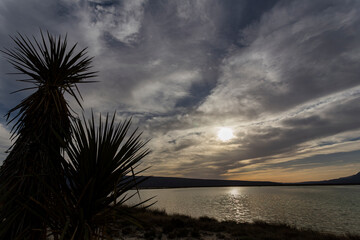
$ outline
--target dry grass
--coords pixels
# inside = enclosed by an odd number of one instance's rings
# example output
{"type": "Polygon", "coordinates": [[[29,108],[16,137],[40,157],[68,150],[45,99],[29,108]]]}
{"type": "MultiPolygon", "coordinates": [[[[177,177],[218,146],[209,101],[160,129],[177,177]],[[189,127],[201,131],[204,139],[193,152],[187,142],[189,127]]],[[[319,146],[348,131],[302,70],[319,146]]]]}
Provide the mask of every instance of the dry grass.
{"type": "Polygon", "coordinates": [[[350,235],[342,235],[344,236],[322,233],[304,229],[299,229],[283,224],[269,224],[264,222],[246,223],[238,223],[231,221],[220,222],[212,218],[206,217],[201,217],[197,219],[188,216],[175,214],[176,215],[167,215],[164,211],[154,210],[146,210],[134,209],[132,211],[135,217],[141,221],[142,227],[137,227],[126,222],[122,222],[118,229],[121,229],[115,237],[122,239],[205,239],[219,239],[260,240],[266,240],[279,239],[287,240],[291,239],[322,240],[360,240],[360,236],[350,235]]]}

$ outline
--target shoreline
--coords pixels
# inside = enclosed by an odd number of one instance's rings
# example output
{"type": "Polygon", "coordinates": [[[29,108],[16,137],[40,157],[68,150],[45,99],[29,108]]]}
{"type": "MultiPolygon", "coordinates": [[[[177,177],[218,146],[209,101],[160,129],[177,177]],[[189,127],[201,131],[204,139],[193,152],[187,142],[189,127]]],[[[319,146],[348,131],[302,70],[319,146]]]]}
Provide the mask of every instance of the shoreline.
{"type": "Polygon", "coordinates": [[[143,239],[163,240],[172,239],[202,239],[206,240],[221,239],[228,240],[235,239],[254,240],[277,239],[284,240],[288,239],[331,240],[360,240],[360,235],[350,234],[338,234],[321,232],[309,229],[301,229],[281,223],[270,223],[259,221],[252,223],[238,223],[234,221],[224,221],[220,222],[213,218],[207,217],[193,218],[189,216],[177,214],[168,214],[163,210],[159,210],[131,208],[126,208],[126,211],[139,220],[141,227],[130,223],[130,221],[123,220],[117,227],[117,234],[113,235],[116,239],[130,239],[128,240],[143,239]]]}

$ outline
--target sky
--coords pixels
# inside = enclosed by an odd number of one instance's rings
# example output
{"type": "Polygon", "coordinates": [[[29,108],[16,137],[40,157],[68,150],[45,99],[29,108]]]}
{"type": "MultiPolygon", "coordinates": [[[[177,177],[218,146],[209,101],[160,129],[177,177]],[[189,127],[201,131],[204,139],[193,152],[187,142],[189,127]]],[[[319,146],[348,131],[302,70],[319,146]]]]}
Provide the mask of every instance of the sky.
{"type": "MultiPolygon", "coordinates": [[[[103,114],[116,112],[118,121],[132,116],[134,127],[138,126],[144,139],[151,139],[148,145],[152,152],[142,163],[143,167],[152,166],[145,174],[159,176],[216,179],[229,179],[292,182],[329,179],[352,175],[360,171],[360,0],[319,0],[285,1],[263,0],[255,1],[233,0],[122,0],[56,0],[52,1],[34,0],[0,0],[0,45],[1,49],[15,47],[9,36],[14,36],[17,32],[38,38],[40,28],[56,35],[68,35],[69,44],[78,43],[78,50],[88,46],[88,56],[94,56],[93,69],[99,72],[95,83],[80,85],[85,113],[103,114]],[[220,139],[218,133],[221,128],[231,129],[233,137],[225,142],[220,139]]],[[[15,76],[6,74],[15,71],[1,55],[0,65],[0,162],[6,158],[6,150],[11,146],[10,133],[11,125],[7,125],[4,115],[31,92],[9,93],[28,86],[16,81],[15,76]]],[[[81,114],[81,110],[73,99],[67,97],[71,106],[81,114]]]]}

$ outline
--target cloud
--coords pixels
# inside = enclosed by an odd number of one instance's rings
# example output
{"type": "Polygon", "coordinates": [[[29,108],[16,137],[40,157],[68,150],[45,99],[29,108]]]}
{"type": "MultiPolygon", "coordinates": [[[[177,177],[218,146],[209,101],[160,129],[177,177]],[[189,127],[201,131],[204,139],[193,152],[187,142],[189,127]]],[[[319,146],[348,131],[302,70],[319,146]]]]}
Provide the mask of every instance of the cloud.
{"type": "Polygon", "coordinates": [[[9,148],[11,146],[10,135],[9,131],[1,124],[0,125],[0,165],[5,158],[6,158],[7,154],[5,153],[9,148]]]}
{"type": "Polygon", "coordinates": [[[94,5],[91,17],[91,22],[95,28],[98,28],[99,30],[109,34],[117,40],[126,44],[130,44],[137,41],[137,40],[143,17],[145,1],[141,0],[131,1],[123,1],[118,4],[108,4],[110,3],[101,4],[101,2],[91,2],[90,6],[94,5]]]}
{"type": "Polygon", "coordinates": [[[136,88],[132,92],[138,102],[136,104],[140,108],[137,110],[148,112],[160,112],[171,111],[177,106],[175,106],[178,100],[187,97],[189,94],[189,89],[195,82],[199,81],[200,76],[198,72],[195,70],[190,71],[183,70],[171,73],[168,75],[163,76],[159,76],[136,88]]]}
{"type": "Polygon", "coordinates": [[[342,3],[325,1],[312,4],[308,2],[291,2],[279,4],[270,11],[264,14],[259,23],[252,24],[239,33],[241,43],[246,46],[242,48],[234,48],[225,60],[222,69],[222,75],[216,88],[203,104],[198,109],[205,113],[217,113],[242,115],[246,118],[254,119],[265,113],[272,113],[286,110],[295,106],[317,98],[353,87],[359,84],[358,80],[359,70],[357,66],[359,61],[359,44],[360,32],[355,30],[360,21],[359,15],[356,7],[357,2],[342,3]]]}

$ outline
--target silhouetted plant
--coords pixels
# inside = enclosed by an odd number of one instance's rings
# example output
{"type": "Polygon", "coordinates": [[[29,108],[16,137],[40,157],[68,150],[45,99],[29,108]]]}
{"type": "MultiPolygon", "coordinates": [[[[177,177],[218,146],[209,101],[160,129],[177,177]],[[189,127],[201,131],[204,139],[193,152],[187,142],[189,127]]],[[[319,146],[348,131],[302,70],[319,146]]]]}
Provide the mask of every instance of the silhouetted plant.
{"type": "Polygon", "coordinates": [[[33,86],[19,90],[36,90],[18,105],[9,111],[7,115],[8,123],[14,122],[12,130],[12,136],[15,141],[8,156],[0,170],[1,193],[0,206],[0,239],[37,239],[44,237],[47,221],[41,216],[39,205],[43,205],[50,199],[49,190],[41,183],[45,182],[59,190],[63,176],[63,170],[61,150],[71,133],[71,109],[63,94],[68,93],[81,105],[79,99],[81,97],[76,84],[87,82],[83,79],[94,77],[96,73],[89,71],[92,58],[86,57],[86,49],[75,54],[76,44],[68,50],[67,39],[56,38],[48,33],[44,36],[41,32],[41,40],[31,39],[20,34],[12,39],[16,45],[15,49],[1,51],[6,55],[9,62],[18,70],[17,74],[23,74],[29,77],[20,81],[33,84],[33,86]]]}
{"type": "Polygon", "coordinates": [[[115,113],[111,118],[107,115],[104,121],[100,118],[97,126],[94,120],[94,115],[88,122],[75,119],[72,129],[72,140],[66,149],[68,160],[65,173],[67,180],[67,188],[57,195],[55,208],[45,207],[50,216],[52,233],[55,236],[62,236],[66,239],[108,239],[108,234],[118,227],[117,223],[131,217],[121,206],[130,198],[137,194],[127,195],[128,191],[146,179],[137,177],[139,173],[145,170],[135,172],[142,158],[149,154],[149,149],[144,148],[146,142],[140,140],[141,134],[134,130],[127,136],[130,125],[130,120],[115,124],[115,113]]]}

